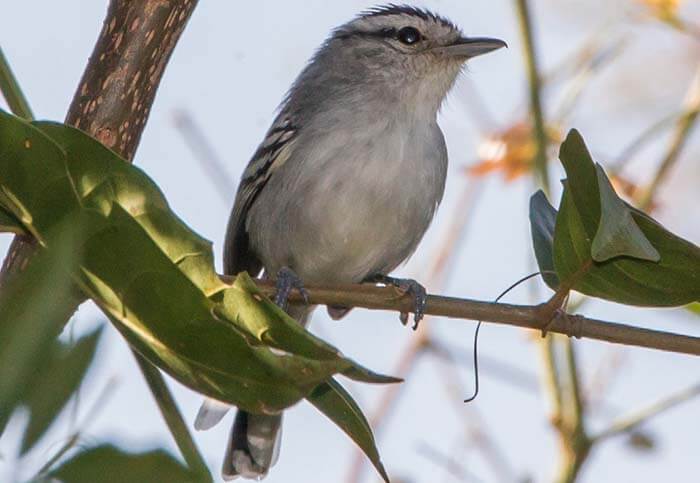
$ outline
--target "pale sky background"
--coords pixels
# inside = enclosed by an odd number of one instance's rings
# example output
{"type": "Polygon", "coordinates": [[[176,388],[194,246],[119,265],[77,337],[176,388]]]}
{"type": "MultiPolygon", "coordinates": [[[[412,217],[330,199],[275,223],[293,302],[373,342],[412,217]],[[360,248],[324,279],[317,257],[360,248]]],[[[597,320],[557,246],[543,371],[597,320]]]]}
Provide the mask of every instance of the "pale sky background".
{"type": "MultiPolygon", "coordinates": [[[[175,111],[186,108],[197,121],[236,181],[268,126],[288,86],[330,30],[373,3],[361,1],[243,2],[202,0],[176,49],[161,86],[135,161],[162,187],[174,210],[199,233],[213,241],[219,264],[226,221],[235,190],[223,201],[173,125],[175,111]]],[[[607,1],[533,0],[542,65],[546,70],[555,66],[586,39],[597,33],[604,42],[619,42],[624,34],[628,46],[620,61],[596,78],[566,126],[580,128],[593,152],[605,163],[645,127],[679,107],[700,53],[696,44],[657,23],[634,20],[634,1],[607,1]]],[[[402,398],[377,442],[387,468],[396,481],[457,481],[420,452],[424,445],[451,456],[481,482],[499,481],[493,469],[473,447],[455,449],[478,411],[482,429],[499,445],[516,481],[530,475],[534,481],[551,481],[556,460],[556,441],[548,425],[545,399],[538,390],[528,390],[509,383],[485,367],[482,373],[482,391],[475,403],[455,408],[455,395],[446,393],[441,364],[426,358],[408,378],[402,398]]],[[[524,113],[525,76],[514,8],[511,0],[438,0],[419,3],[459,23],[467,34],[501,37],[511,48],[474,60],[443,108],[440,121],[448,142],[451,166],[445,199],[436,220],[417,253],[399,273],[419,279],[427,278],[426,272],[453,215],[465,211],[456,204],[465,182],[463,167],[474,162],[480,127],[471,108],[477,95],[500,127],[513,122],[524,113]]],[[[4,1],[0,21],[0,43],[16,73],[38,118],[62,121],[101,25],[108,1],[83,0],[45,1],[4,1]]],[[[488,300],[533,268],[526,203],[534,188],[527,178],[507,185],[498,175],[484,178],[484,194],[470,222],[468,235],[454,260],[455,270],[443,292],[452,295],[488,300]]],[[[177,451],[130,353],[118,333],[109,327],[99,349],[98,361],[82,391],[76,420],[86,429],[86,442],[114,441],[133,450],[164,446],[177,451]],[[97,396],[108,384],[114,388],[94,419],[83,419],[97,396]]],[[[633,451],[622,437],[601,445],[590,457],[582,477],[582,482],[692,482],[700,475],[700,399],[692,400],[644,425],[657,444],[652,452],[633,451]]],[[[613,384],[595,397],[603,400],[608,412],[592,420],[594,428],[700,381],[700,359],[581,340],[578,344],[584,383],[615,357],[622,362],[613,384]]],[[[351,441],[311,406],[303,402],[286,413],[281,459],[266,482],[343,482],[355,453],[351,441]]],[[[331,322],[321,309],[315,315],[312,329],[359,361],[380,372],[391,373],[402,350],[416,334],[400,326],[395,314],[357,310],[341,322],[331,322]]],[[[699,181],[700,130],[696,132],[662,192],[658,219],[680,235],[700,243],[699,181]]],[[[502,326],[485,325],[479,345],[484,361],[495,359],[537,380],[540,365],[530,332],[502,326]]],[[[601,302],[588,304],[582,312],[597,317],[700,336],[699,320],[681,311],[635,309],[601,302]]],[[[7,460],[0,460],[0,481],[32,474],[59,446],[71,428],[67,417],[48,436],[16,474],[7,460]]],[[[469,359],[474,325],[464,321],[430,320],[440,335],[469,359]]],[[[213,430],[194,436],[217,477],[231,416],[213,430]]],[[[649,177],[668,139],[663,137],[632,164],[627,172],[634,180],[649,177]]],[[[170,384],[190,425],[202,398],[171,380],[170,384]]],[[[93,306],[85,304],[69,327],[77,335],[105,320],[93,306]]],[[[380,387],[346,383],[368,415],[384,389],[380,387]]],[[[23,418],[14,419],[0,449],[10,462],[23,418]]],[[[508,297],[511,302],[532,303],[525,286],[508,297]]],[[[472,385],[471,364],[458,370],[465,388],[472,385]]],[[[688,18],[700,19],[698,1],[687,1],[688,18]]],[[[1,235],[0,254],[4,254],[12,237],[1,235]]],[[[368,466],[363,482],[379,479],[368,466]]],[[[553,164],[554,179],[562,173],[553,164]]]]}

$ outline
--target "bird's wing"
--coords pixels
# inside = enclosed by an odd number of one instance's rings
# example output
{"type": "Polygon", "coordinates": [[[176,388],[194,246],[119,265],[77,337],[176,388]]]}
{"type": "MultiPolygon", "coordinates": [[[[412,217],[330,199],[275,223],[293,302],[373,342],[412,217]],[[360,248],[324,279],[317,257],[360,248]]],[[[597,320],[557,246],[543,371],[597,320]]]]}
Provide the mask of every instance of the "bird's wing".
{"type": "Polygon", "coordinates": [[[250,245],[249,238],[246,228],[246,221],[250,208],[270,177],[290,156],[297,133],[297,129],[287,117],[281,116],[270,128],[263,142],[258,148],[243,174],[229,220],[224,248],[224,269],[226,274],[235,275],[245,270],[252,276],[257,275],[263,267],[261,262],[250,245]]]}

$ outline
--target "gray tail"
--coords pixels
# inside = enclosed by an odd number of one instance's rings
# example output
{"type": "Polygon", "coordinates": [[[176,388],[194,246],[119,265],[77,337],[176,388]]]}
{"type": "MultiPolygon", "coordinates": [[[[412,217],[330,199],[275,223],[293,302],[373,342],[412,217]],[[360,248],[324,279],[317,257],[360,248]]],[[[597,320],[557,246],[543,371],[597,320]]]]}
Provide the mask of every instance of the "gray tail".
{"type": "MultiPolygon", "coordinates": [[[[252,414],[239,409],[236,416],[231,432],[223,464],[222,475],[225,480],[231,480],[240,477],[259,480],[263,479],[278,460],[281,443],[281,436],[282,414],[274,415],[252,414]]],[[[314,307],[291,305],[287,310],[289,315],[299,322],[302,326],[306,326],[314,307]]]]}
{"type": "Polygon", "coordinates": [[[264,479],[271,467],[278,461],[281,439],[281,431],[282,415],[258,415],[239,410],[232,428],[222,468],[222,475],[225,480],[230,480],[240,477],[259,480],[264,479]]]}

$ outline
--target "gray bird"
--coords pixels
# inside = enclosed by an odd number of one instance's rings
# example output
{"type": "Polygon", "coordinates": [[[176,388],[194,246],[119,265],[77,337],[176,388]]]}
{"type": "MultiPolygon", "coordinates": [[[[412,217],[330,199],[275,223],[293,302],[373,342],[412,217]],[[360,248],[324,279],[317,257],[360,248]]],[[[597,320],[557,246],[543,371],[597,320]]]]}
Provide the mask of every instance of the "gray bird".
{"type": "MultiPolygon", "coordinates": [[[[413,281],[392,279],[386,276],[413,253],[430,223],[443,194],[447,167],[447,153],[444,138],[435,118],[441,105],[468,59],[506,46],[498,39],[465,37],[453,23],[430,12],[408,6],[387,5],[369,10],[333,31],[293,84],[265,138],[253,156],[242,177],[228,225],[223,264],[228,275],[246,271],[252,275],[277,276],[278,289],[277,302],[285,307],[290,288],[301,287],[300,280],[310,284],[357,283],[371,281],[394,283],[416,295],[415,320],[421,319],[425,290],[413,281]]],[[[260,415],[239,411],[235,418],[223,464],[223,478],[263,478],[278,458],[281,435],[281,414],[260,415]]],[[[204,402],[195,422],[196,429],[207,429],[220,421],[229,406],[210,400],[204,402]]],[[[286,309],[300,324],[306,324],[313,307],[292,305],[286,309]]],[[[329,313],[336,319],[348,310],[341,307],[329,307],[329,313]]]]}

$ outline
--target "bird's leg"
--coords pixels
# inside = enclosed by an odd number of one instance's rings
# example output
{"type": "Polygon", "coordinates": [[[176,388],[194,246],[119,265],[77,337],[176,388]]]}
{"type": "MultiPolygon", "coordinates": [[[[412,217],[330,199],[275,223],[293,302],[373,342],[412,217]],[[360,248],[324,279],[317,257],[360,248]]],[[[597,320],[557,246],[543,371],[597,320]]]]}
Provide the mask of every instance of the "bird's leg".
{"type": "Polygon", "coordinates": [[[298,289],[304,299],[305,303],[309,303],[308,298],[308,294],[303,286],[303,282],[293,270],[288,267],[283,267],[277,272],[276,285],[276,291],[274,303],[287,312],[288,305],[288,299],[292,289],[298,289]]]}
{"type": "MultiPolygon", "coordinates": [[[[427,293],[425,288],[415,280],[411,279],[401,279],[379,274],[371,277],[367,279],[368,282],[394,286],[403,294],[407,293],[413,296],[413,305],[414,319],[413,330],[416,330],[423,317],[427,303],[427,293]]],[[[402,324],[406,325],[408,321],[408,313],[402,311],[400,318],[402,324]]]]}

